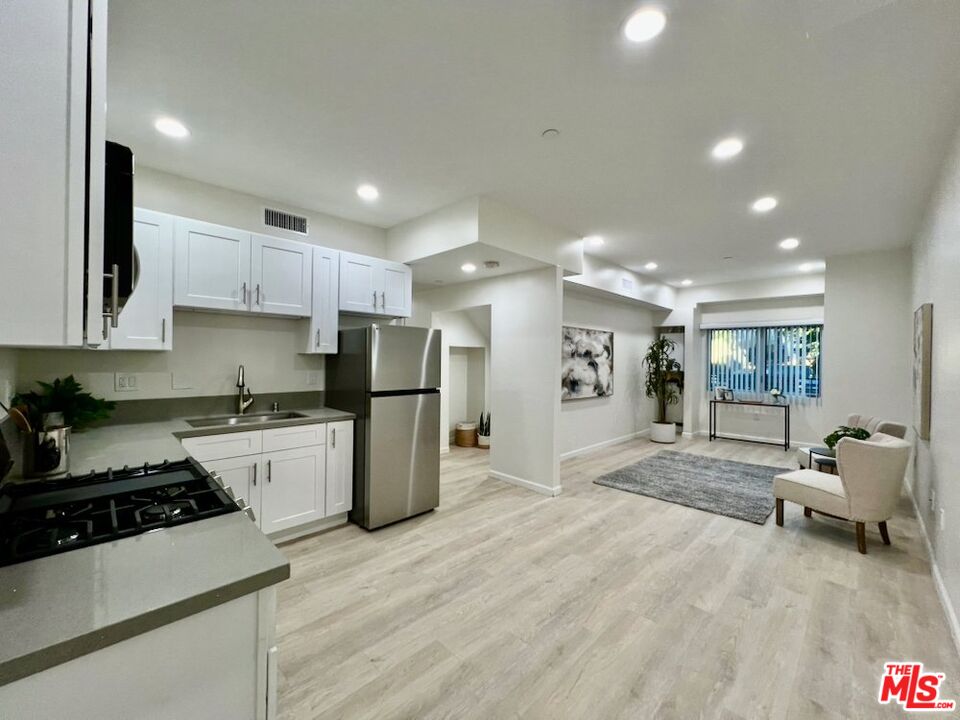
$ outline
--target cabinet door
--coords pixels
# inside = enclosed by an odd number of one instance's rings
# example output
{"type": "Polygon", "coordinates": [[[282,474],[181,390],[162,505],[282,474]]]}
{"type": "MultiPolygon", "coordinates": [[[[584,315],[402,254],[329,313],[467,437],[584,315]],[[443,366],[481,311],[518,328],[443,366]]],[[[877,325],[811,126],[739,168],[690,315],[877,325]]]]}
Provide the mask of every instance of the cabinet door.
{"type": "Polygon", "coordinates": [[[352,509],[353,487],[353,454],[354,424],[352,420],[339,422],[327,423],[326,494],[325,515],[329,516],[347,512],[352,509]]]}
{"type": "Polygon", "coordinates": [[[380,313],[394,317],[410,317],[412,308],[412,271],[410,267],[399,263],[383,262],[383,268],[380,313]]]}
{"type": "Polygon", "coordinates": [[[337,251],[315,246],[313,250],[312,296],[312,309],[309,335],[306,349],[306,353],[338,353],[339,288],[339,255],[337,251]]]}
{"type": "Polygon", "coordinates": [[[269,534],[324,518],[325,503],[325,446],[316,446],[266,453],[262,455],[265,480],[262,486],[261,509],[261,530],[269,534]]]}
{"type": "Polygon", "coordinates": [[[175,224],[175,282],[174,303],[178,306],[222,310],[248,310],[250,301],[250,259],[251,235],[240,230],[184,218],[177,218],[175,224]]]}
{"type": "Polygon", "coordinates": [[[224,485],[231,487],[237,499],[243,498],[253,510],[258,527],[261,527],[261,492],[263,471],[260,454],[243,457],[203,461],[202,466],[211,473],[215,472],[219,474],[224,485]]]}
{"type": "Polygon", "coordinates": [[[251,245],[252,249],[251,264],[252,299],[251,308],[255,312],[306,317],[311,315],[312,246],[304,243],[258,235],[253,235],[251,245]]]}
{"type": "Polygon", "coordinates": [[[154,350],[172,350],[173,270],[173,232],[174,218],[168,215],[138,208],[134,214],[134,245],[138,278],[132,294],[121,312],[118,328],[110,328],[109,349],[154,350]]]}
{"type": "MultiPolygon", "coordinates": [[[[81,346],[84,341],[85,246],[84,211],[90,190],[90,276],[88,300],[91,344],[102,343],[100,315],[102,303],[102,214],[103,104],[93,104],[87,113],[87,69],[88,39],[92,60],[100,59],[106,44],[105,25],[101,35],[96,9],[89,25],[87,0],[8,0],[0,4],[0,212],[4,304],[0,304],[0,345],[47,346],[81,346]],[[91,163],[100,160],[100,166],[91,166],[89,188],[86,177],[86,154],[89,148],[91,163]]],[[[96,102],[105,79],[105,66],[90,65],[90,89],[96,102]]]]}
{"type": "Polygon", "coordinates": [[[340,252],[340,299],[339,306],[341,311],[371,315],[379,314],[382,268],[382,261],[369,257],[350,253],[340,252]]]}

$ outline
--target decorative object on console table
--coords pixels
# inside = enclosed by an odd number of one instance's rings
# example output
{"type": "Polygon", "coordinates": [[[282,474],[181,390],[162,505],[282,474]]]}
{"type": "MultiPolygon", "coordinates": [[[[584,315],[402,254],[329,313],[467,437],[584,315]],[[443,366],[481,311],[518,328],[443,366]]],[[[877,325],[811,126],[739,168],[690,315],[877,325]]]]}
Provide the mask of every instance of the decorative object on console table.
{"type": "Polygon", "coordinates": [[[490,443],[490,439],[491,417],[489,412],[481,413],[480,420],[478,427],[478,435],[477,439],[479,447],[483,449],[489,449],[490,443]]]}
{"type": "Polygon", "coordinates": [[[43,392],[32,391],[16,395],[12,400],[13,407],[23,414],[27,421],[26,437],[23,446],[23,473],[25,477],[51,477],[64,474],[69,470],[69,444],[71,429],[80,429],[98,420],[106,419],[116,404],[96,397],[83,391],[82,387],[72,375],[63,379],[57,378],[53,383],[37,382],[43,392]]]}
{"type": "Polygon", "coordinates": [[[564,326],[562,330],[562,353],[561,400],[567,400],[613,396],[613,332],[575,327],[564,326]]]}
{"type": "Polygon", "coordinates": [[[646,372],[645,385],[645,393],[648,398],[657,399],[657,419],[651,424],[651,441],[662,443],[674,443],[676,439],[676,425],[667,421],[667,407],[678,402],[682,391],[681,366],[673,356],[677,343],[662,335],[650,344],[642,362],[646,372]]]}
{"type": "Polygon", "coordinates": [[[772,388],[769,393],[773,402],[779,403],[782,397],[782,391],[778,388],[772,388]]]}
{"type": "Polygon", "coordinates": [[[916,310],[914,316],[913,370],[914,414],[914,428],[922,440],[930,440],[931,405],[931,380],[933,313],[933,304],[925,303],[916,310]]]}

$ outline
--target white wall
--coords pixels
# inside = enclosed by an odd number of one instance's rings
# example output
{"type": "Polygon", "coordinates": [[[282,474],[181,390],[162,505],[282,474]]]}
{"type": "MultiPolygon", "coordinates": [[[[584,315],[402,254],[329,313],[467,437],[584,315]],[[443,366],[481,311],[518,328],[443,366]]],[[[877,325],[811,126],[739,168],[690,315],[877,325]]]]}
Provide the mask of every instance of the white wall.
{"type": "Polygon", "coordinates": [[[485,376],[484,378],[485,349],[481,348],[450,347],[448,381],[446,389],[449,400],[448,423],[448,438],[453,435],[457,422],[477,422],[484,407],[485,376]]]}
{"type": "Polygon", "coordinates": [[[478,242],[479,238],[479,197],[471,197],[393,227],[387,231],[387,249],[390,259],[399,262],[408,262],[478,242]]]}
{"type": "Polygon", "coordinates": [[[482,243],[526,256],[553,265],[561,267],[566,274],[579,274],[583,272],[583,260],[582,239],[574,233],[549,225],[525,212],[487,196],[481,196],[479,208],[479,239],[482,243]]]}
{"type": "Polygon", "coordinates": [[[644,396],[641,359],[653,337],[653,314],[636,303],[603,300],[586,294],[565,282],[563,296],[563,324],[588,328],[614,331],[614,391],[611,397],[562,401],[559,437],[560,458],[572,456],[588,449],[635,437],[640,433],[648,431],[654,410],[653,402],[644,396]]]}
{"type": "Polygon", "coordinates": [[[960,445],[956,436],[960,425],[960,279],[960,132],[944,167],[943,177],[932,199],[923,228],[913,244],[912,293],[911,311],[928,302],[933,303],[932,414],[930,441],[917,440],[911,486],[933,550],[938,588],[952,618],[954,637],[960,651],[960,628],[957,624],[960,605],[960,445]]]}
{"type": "Polygon", "coordinates": [[[565,278],[565,283],[578,285],[625,299],[639,301],[660,309],[671,309],[675,307],[677,292],[674,288],[663,283],[592,255],[584,253],[582,261],[583,270],[582,274],[565,278]]]}
{"type": "Polygon", "coordinates": [[[490,407],[492,422],[490,473],[494,477],[545,493],[555,494],[560,491],[559,458],[556,438],[560,412],[560,344],[562,281],[559,268],[549,268],[417,292],[414,297],[414,318],[410,324],[429,327],[434,313],[490,305],[490,407]]]}
{"type": "Polygon", "coordinates": [[[912,316],[910,292],[911,274],[911,254],[909,248],[829,257],[827,263],[824,308],[823,364],[825,432],[844,422],[848,414],[856,412],[904,423],[911,418],[912,316]]]}
{"type": "Polygon", "coordinates": [[[305,342],[304,320],[269,318],[224,314],[175,311],[173,323],[173,351],[167,352],[72,350],[19,350],[18,389],[28,389],[34,381],[74,374],[85,388],[96,395],[115,400],[226,395],[236,392],[237,367],[242,362],[245,366],[246,381],[255,395],[260,392],[316,391],[323,388],[323,356],[298,354],[305,342]],[[138,374],[138,390],[134,392],[115,392],[113,374],[118,372],[138,374]],[[173,390],[173,380],[190,388],[173,390]],[[310,379],[316,379],[318,384],[309,384],[310,379]]]}
{"type": "Polygon", "coordinates": [[[328,215],[290,206],[286,204],[185,178],[138,165],[136,169],[135,188],[135,202],[137,206],[274,236],[386,258],[386,233],[383,229],[328,215]],[[309,234],[306,236],[263,225],[264,206],[291,212],[308,218],[309,234]]]}

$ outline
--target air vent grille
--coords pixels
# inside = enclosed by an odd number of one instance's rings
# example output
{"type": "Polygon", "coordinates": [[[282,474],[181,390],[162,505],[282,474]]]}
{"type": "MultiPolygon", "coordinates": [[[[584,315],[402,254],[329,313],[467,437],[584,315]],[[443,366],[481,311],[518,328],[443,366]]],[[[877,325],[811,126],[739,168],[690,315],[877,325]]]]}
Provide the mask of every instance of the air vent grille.
{"type": "Polygon", "coordinates": [[[299,216],[289,213],[269,208],[264,208],[264,224],[269,227],[277,228],[305,235],[308,235],[308,222],[306,217],[299,216]]]}

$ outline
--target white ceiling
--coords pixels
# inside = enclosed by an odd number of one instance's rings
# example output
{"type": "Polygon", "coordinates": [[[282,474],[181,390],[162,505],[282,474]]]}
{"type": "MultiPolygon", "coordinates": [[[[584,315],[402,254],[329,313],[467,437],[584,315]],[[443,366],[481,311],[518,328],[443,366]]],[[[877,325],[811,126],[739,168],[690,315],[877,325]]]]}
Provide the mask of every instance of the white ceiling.
{"type": "Polygon", "coordinates": [[[621,37],[622,22],[641,3],[618,0],[286,0],[280,4],[255,0],[126,0],[110,5],[109,133],[134,147],[139,162],[188,177],[385,227],[473,194],[487,193],[578,234],[601,233],[608,241],[597,254],[635,270],[652,258],[661,265],[652,275],[670,282],[689,277],[700,283],[793,273],[800,262],[845,252],[906,245],[916,230],[950,135],[960,118],[960,2],[953,0],[728,0],[662,0],[669,21],[663,34],[648,45],[632,46],[621,37]],[[720,165],[708,157],[712,142],[732,133],[747,143],[741,157],[720,165]],[[174,141],[156,134],[151,121],[161,113],[176,116],[193,131],[188,141],[174,141]],[[751,200],[768,193],[780,197],[779,208],[760,218],[749,211],[751,200]],[[355,196],[360,181],[377,184],[382,198],[369,206],[355,196]],[[804,244],[790,255],[778,250],[776,241],[796,235],[804,244]],[[542,129],[559,128],[555,139],[541,139],[542,129]]]}

